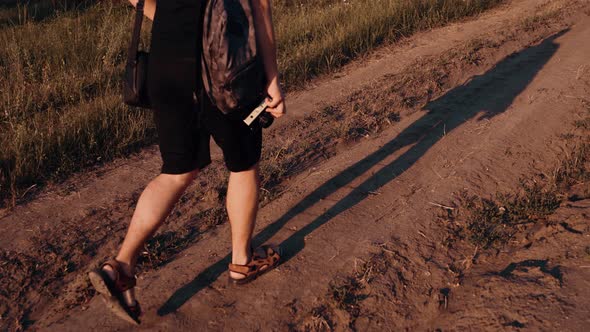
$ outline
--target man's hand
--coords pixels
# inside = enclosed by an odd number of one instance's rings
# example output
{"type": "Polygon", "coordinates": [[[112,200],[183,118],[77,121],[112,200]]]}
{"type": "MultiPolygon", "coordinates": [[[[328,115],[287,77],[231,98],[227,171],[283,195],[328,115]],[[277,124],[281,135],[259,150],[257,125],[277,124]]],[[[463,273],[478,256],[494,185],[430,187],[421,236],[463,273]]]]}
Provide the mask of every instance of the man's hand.
{"type": "Polygon", "coordinates": [[[274,118],[278,118],[286,114],[286,108],[284,95],[280,86],[278,79],[273,79],[269,84],[267,88],[267,93],[270,97],[266,99],[267,107],[266,111],[270,113],[274,118]]]}
{"type": "Polygon", "coordinates": [[[284,99],[284,95],[279,84],[275,36],[272,21],[271,4],[271,0],[252,0],[252,6],[256,33],[257,45],[261,54],[264,66],[265,74],[269,82],[267,89],[268,98],[265,100],[268,106],[266,111],[270,113],[274,118],[278,118],[282,116],[286,113],[286,109],[284,99]]]}

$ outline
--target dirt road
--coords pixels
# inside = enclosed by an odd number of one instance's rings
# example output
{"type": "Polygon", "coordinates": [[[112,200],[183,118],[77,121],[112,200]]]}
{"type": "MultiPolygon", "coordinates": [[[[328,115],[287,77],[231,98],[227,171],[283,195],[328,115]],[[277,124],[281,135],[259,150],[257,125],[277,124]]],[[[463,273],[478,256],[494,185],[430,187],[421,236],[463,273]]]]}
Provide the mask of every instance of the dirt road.
{"type": "MultiPolygon", "coordinates": [[[[464,190],[481,195],[514,190],[519,178],[553,171],[566,141],[561,135],[568,132],[579,115],[580,101],[590,89],[583,79],[590,76],[590,8],[587,1],[516,0],[474,20],[419,34],[399,44],[385,47],[363,62],[352,64],[336,77],[320,79],[315,86],[290,97],[294,120],[328,105],[344,105],[359,88],[368,93],[387,94],[381,89],[409,68],[438,67],[440,59],[449,59],[444,72],[449,88],[420,104],[408,103],[398,122],[373,137],[340,147],[333,157],[287,181],[282,194],[262,209],[256,231],[256,241],[280,244],[284,251],[285,263],[252,284],[235,289],[226,283],[229,246],[229,225],[223,224],[200,236],[198,240],[158,270],[140,274],[138,292],[145,314],[140,328],[148,330],[397,330],[510,329],[519,328],[581,331],[590,324],[590,272],[580,253],[590,240],[590,201],[581,200],[576,207],[560,210],[556,219],[575,214],[577,234],[553,227],[547,241],[513,253],[491,256],[463,274],[460,285],[453,265],[460,257],[443,244],[447,232],[436,217],[442,205],[450,205],[457,192],[464,190]],[[332,303],[343,285],[364,289],[348,307],[332,303]],[[359,270],[366,278],[373,273],[378,283],[354,285],[359,270]],[[367,271],[367,262],[381,262],[370,266],[380,273],[367,271]]],[[[55,299],[36,292],[26,294],[29,324],[41,330],[130,330],[134,328],[112,317],[97,296],[78,307],[79,288],[84,284],[84,271],[117,248],[138,192],[160,168],[155,147],[140,154],[73,178],[10,212],[0,220],[0,242],[3,250],[35,250],[31,234],[46,233],[74,237],[72,229],[95,229],[104,243],[71,274],[65,270],[63,284],[52,285],[58,291],[55,299]]],[[[183,211],[171,223],[193,213],[185,201],[183,211]]],[[[288,131],[289,122],[280,125],[288,131]]]]}

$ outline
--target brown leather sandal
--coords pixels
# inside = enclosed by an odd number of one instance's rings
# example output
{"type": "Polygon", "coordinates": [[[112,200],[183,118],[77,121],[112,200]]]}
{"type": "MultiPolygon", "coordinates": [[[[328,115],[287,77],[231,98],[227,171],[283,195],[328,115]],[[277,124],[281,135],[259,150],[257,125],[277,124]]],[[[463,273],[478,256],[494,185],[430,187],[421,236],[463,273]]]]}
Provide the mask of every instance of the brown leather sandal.
{"type": "Polygon", "coordinates": [[[264,250],[265,256],[261,256],[256,253],[257,252],[253,250],[252,257],[248,263],[244,265],[234,264],[229,263],[229,271],[243,275],[245,278],[234,278],[229,275],[229,281],[234,284],[241,285],[250,282],[278,265],[280,258],[279,252],[268,245],[259,247],[264,250]]]}
{"type": "Polygon", "coordinates": [[[116,260],[112,259],[104,263],[98,268],[89,272],[88,276],[93,286],[97,292],[101,294],[108,307],[119,317],[133,324],[140,324],[139,317],[141,313],[139,302],[135,299],[135,304],[131,306],[127,304],[127,301],[133,298],[132,288],[136,286],[136,278],[125,275],[119,263],[116,260]],[[107,273],[102,269],[106,266],[110,266],[116,274],[115,280],[111,279],[107,273]]]}

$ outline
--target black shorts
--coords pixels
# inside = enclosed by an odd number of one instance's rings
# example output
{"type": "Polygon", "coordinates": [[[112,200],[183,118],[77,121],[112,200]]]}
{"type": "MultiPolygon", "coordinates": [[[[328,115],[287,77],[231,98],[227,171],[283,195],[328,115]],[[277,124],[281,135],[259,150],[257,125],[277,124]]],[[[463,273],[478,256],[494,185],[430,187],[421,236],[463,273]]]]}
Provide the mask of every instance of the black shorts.
{"type": "Polygon", "coordinates": [[[197,100],[196,86],[197,74],[195,58],[169,58],[160,59],[156,62],[150,58],[148,86],[159,142],[160,152],[163,160],[162,173],[169,174],[182,174],[197,169],[201,169],[211,163],[209,143],[211,135],[223,152],[225,162],[228,169],[233,172],[239,172],[249,169],[259,161],[261,153],[262,137],[262,131],[260,125],[248,126],[239,119],[229,118],[212,105],[207,97],[203,98],[205,105],[201,108],[197,100]]]}
{"type": "Polygon", "coordinates": [[[229,118],[212,105],[208,98],[203,98],[203,108],[195,98],[199,96],[197,83],[200,78],[200,49],[194,45],[200,45],[200,31],[196,29],[198,17],[194,18],[201,2],[194,0],[182,2],[169,0],[159,1],[154,22],[148,69],[148,92],[151,100],[161,155],[163,160],[162,173],[169,174],[181,174],[203,168],[211,163],[209,144],[211,135],[222,150],[227,168],[233,172],[248,170],[259,161],[261,153],[262,131],[259,125],[249,127],[240,120],[229,118]]]}

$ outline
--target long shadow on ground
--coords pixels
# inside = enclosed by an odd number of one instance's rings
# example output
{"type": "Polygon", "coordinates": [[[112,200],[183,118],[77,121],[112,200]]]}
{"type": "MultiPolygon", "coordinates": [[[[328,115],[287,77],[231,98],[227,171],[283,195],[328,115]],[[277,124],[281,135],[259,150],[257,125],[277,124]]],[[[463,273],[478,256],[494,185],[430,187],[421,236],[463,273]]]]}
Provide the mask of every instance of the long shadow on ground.
{"type": "MultiPolygon", "coordinates": [[[[559,46],[554,40],[569,30],[565,30],[548,38],[538,45],[508,56],[489,71],[450,91],[440,98],[428,104],[425,108],[428,112],[380,149],[333,177],[304,198],[281,217],[254,237],[254,243],[263,243],[269,240],[291,219],[346,185],[401,148],[408,146],[412,146],[409,150],[381,169],[353,190],[321,215],[292,235],[281,244],[284,261],[291,259],[304,248],[306,236],[344,211],[364,200],[368,195],[386,184],[408,169],[446,134],[472,118],[479,120],[491,118],[505,111],[555,53],[559,46]]],[[[178,289],[158,310],[158,315],[165,315],[176,310],[193,296],[216,280],[227,268],[230,258],[229,254],[203,271],[190,282],[178,289]]]]}

